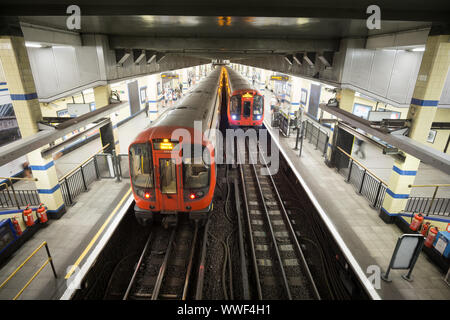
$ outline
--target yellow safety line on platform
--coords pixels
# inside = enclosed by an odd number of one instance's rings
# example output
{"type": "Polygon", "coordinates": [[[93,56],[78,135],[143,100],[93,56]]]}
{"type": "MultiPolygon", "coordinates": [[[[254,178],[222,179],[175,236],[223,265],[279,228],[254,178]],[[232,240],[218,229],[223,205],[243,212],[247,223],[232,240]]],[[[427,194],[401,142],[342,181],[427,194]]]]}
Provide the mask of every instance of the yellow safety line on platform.
{"type": "Polygon", "coordinates": [[[131,192],[131,188],[130,188],[120,201],[95,235],[82,253],[76,261],[72,266],[69,272],[66,274],[65,279],[69,279],[72,275],[74,272],[76,268],[81,262],[92,247],[106,227],[117,211],[122,205],[130,194],[131,192]]]}

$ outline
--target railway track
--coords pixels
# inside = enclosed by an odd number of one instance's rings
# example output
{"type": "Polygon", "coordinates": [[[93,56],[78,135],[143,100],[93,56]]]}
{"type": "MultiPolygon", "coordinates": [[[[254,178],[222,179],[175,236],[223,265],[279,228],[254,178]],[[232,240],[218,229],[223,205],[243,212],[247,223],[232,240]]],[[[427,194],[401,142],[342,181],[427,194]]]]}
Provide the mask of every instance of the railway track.
{"type": "MultiPolygon", "coordinates": [[[[186,300],[190,295],[192,290],[191,285],[194,274],[193,269],[197,266],[196,262],[205,260],[201,258],[203,250],[198,250],[197,243],[202,233],[197,223],[193,226],[189,223],[184,223],[168,229],[158,226],[154,227],[148,238],[144,248],[140,256],[123,298],[125,300],[131,299],[138,300],[155,300],[159,299],[180,300],[186,300]]],[[[197,278],[197,282],[202,281],[201,274],[197,278]]],[[[202,289],[197,283],[196,290],[202,289]]],[[[201,270],[201,262],[198,270],[201,270]]]]}
{"type": "MultiPolygon", "coordinates": [[[[245,162],[239,161],[239,173],[241,181],[243,202],[245,210],[248,246],[250,247],[256,290],[257,299],[321,299],[315,284],[294,230],[283,200],[272,176],[268,175],[262,175],[261,168],[269,169],[263,157],[262,164],[258,164],[254,161],[247,161],[253,159],[257,159],[257,153],[249,153],[249,147],[245,153],[248,158],[245,162]]],[[[238,155],[239,159],[243,159],[243,150],[239,150],[238,155]]]]}

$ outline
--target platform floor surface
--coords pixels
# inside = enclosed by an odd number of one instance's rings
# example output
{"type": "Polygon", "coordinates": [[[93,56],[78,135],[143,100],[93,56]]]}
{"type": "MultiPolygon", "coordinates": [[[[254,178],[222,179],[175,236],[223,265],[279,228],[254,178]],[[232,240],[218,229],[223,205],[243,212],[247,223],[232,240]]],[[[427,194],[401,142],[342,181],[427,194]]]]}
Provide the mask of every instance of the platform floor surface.
{"type": "MultiPolygon", "coordinates": [[[[76,198],[76,203],[72,206],[67,208],[67,213],[58,220],[49,220],[48,225],[35,233],[33,237],[24,243],[4,265],[0,267],[0,284],[13,271],[19,266],[28,255],[44,241],[47,241],[56,267],[59,279],[55,280],[50,266],[46,266],[20,298],[25,299],[58,299],[66,288],[66,284],[64,280],[68,267],[73,264],[86,246],[123,196],[130,187],[130,182],[126,178],[119,183],[114,179],[102,179],[91,184],[88,191],[76,198]]],[[[40,250],[38,254],[30,260],[4,288],[0,290],[0,299],[11,299],[25,284],[32,275],[42,264],[46,258],[45,250],[40,250]]],[[[77,166],[101,148],[100,139],[96,139],[65,155],[55,161],[58,177],[63,175],[77,166]]],[[[137,134],[150,123],[144,112],[119,127],[119,138],[121,142],[121,153],[127,153],[128,146],[137,134]]],[[[15,184],[16,188],[34,189],[34,183],[15,184]]]]}
{"type": "MultiPolygon", "coordinates": [[[[305,140],[301,157],[298,156],[298,151],[294,150],[295,144],[295,134],[288,138],[280,135],[279,140],[281,146],[295,166],[295,170],[301,175],[324,210],[333,223],[364,272],[366,272],[369,266],[379,266],[383,272],[387,269],[398,238],[402,233],[396,225],[384,223],[378,216],[378,212],[370,207],[366,199],[356,193],[352,185],[345,182],[341,174],[325,165],[321,152],[315,149],[314,145],[310,144],[305,140]]],[[[407,272],[402,270],[391,270],[392,283],[381,282],[381,288],[377,291],[382,299],[413,299],[450,300],[450,286],[443,281],[444,275],[424,253],[421,253],[413,272],[414,281],[409,282],[402,279],[401,275],[407,272]]],[[[368,145],[366,156],[368,165],[376,166],[392,170],[392,163],[389,164],[390,159],[380,156],[368,145]],[[377,160],[372,159],[377,155],[377,160]]],[[[426,169],[417,178],[422,183],[442,183],[442,173],[436,169],[421,165],[420,169],[426,169]]],[[[270,128],[270,90],[265,99],[265,124],[270,131],[279,130],[270,128]]]]}

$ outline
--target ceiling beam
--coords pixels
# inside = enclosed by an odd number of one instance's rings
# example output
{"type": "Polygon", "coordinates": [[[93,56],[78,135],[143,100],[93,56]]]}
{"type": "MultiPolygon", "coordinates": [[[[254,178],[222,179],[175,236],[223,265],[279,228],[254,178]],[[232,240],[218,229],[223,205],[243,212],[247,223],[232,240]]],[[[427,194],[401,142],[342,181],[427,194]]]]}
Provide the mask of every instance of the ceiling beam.
{"type": "MultiPolygon", "coordinates": [[[[3,0],[0,4],[0,11],[4,16],[37,15],[65,15],[68,5],[78,4],[81,8],[82,15],[166,15],[193,16],[219,16],[264,17],[270,16],[285,17],[300,17],[311,18],[320,17],[350,19],[367,19],[366,10],[371,1],[337,0],[307,1],[279,0],[275,2],[271,0],[260,0],[256,3],[234,0],[223,1],[213,0],[206,2],[202,0],[192,0],[188,2],[181,2],[177,0],[153,1],[131,1],[124,5],[123,0],[96,1],[74,0],[48,0],[37,5],[35,0],[3,0]]],[[[447,21],[450,14],[449,0],[434,0],[430,3],[422,0],[379,0],[375,2],[381,9],[383,20],[427,21],[447,21]]]]}
{"type": "Polygon", "coordinates": [[[146,57],[145,50],[135,49],[132,50],[133,54],[133,60],[135,64],[138,64],[146,57]]]}
{"type": "Polygon", "coordinates": [[[324,111],[336,116],[340,120],[344,121],[352,126],[360,129],[371,135],[372,135],[405,152],[419,159],[425,163],[434,167],[450,175],[450,155],[445,154],[435,149],[403,135],[396,135],[382,132],[377,129],[370,126],[370,121],[362,119],[344,110],[334,107],[330,107],[325,104],[320,104],[319,107],[324,111]]]}
{"type": "Polygon", "coordinates": [[[40,131],[35,134],[19,140],[10,143],[4,146],[0,147],[0,166],[4,165],[39,148],[57,140],[58,139],[68,134],[100,119],[108,116],[112,113],[127,105],[129,101],[125,101],[118,103],[113,103],[80,116],[66,121],[60,124],[56,129],[52,129],[40,131]]]}
{"type": "Polygon", "coordinates": [[[339,47],[339,40],[322,40],[300,39],[263,39],[241,38],[186,38],[140,37],[118,36],[109,36],[109,43],[111,49],[133,49],[140,48],[164,52],[174,50],[198,50],[235,51],[233,50],[241,51],[245,49],[246,51],[269,50],[274,52],[285,53],[303,51],[337,51],[339,47]]]}

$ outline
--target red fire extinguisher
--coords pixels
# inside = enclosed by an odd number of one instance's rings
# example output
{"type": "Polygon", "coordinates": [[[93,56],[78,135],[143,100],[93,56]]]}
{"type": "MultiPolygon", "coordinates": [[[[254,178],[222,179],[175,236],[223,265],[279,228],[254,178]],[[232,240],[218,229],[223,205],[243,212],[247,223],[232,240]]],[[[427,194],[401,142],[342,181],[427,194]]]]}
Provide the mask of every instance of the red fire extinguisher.
{"type": "Polygon", "coordinates": [[[415,214],[413,218],[409,227],[411,230],[416,231],[418,230],[422,223],[424,219],[423,215],[419,213],[417,214],[415,214]]]}
{"type": "Polygon", "coordinates": [[[16,232],[17,236],[21,236],[22,235],[22,231],[20,226],[17,220],[15,219],[17,218],[13,218],[12,221],[14,228],[16,232]]]}
{"type": "Polygon", "coordinates": [[[422,225],[422,227],[421,231],[420,231],[423,236],[426,237],[430,226],[431,225],[430,222],[426,222],[426,223],[422,225]]]}
{"type": "Polygon", "coordinates": [[[40,223],[46,223],[48,220],[46,209],[41,202],[40,205],[38,209],[36,210],[38,218],[39,218],[40,223]]]}
{"type": "Polygon", "coordinates": [[[32,209],[28,207],[30,206],[29,205],[23,210],[22,215],[23,219],[25,223],[28,227],[32,226],[34,223],[34,221],[32,213],[32,209]]]}
{"type": "Polygon", "coordinates": [[[437,235],[439,231],[437,227],[431,227],[429,230],[428,234],[425,241],[424,245],[430,248],[431,248],[437,235]]]}

